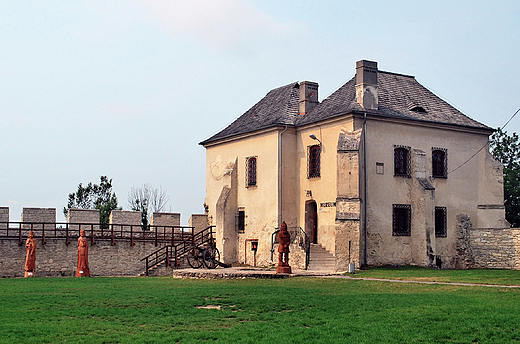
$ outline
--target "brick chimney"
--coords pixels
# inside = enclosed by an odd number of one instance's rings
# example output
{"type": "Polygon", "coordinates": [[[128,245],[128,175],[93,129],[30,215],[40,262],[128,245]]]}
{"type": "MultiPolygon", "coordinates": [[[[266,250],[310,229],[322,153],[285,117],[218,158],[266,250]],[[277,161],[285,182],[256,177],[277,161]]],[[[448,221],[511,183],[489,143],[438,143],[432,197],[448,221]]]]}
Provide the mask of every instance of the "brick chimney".
{"type": "Polygon", "coordinates": [[[377,62],[362,60],[356,62],[356,100],[359,105],[368,110],[378,110],[378,101],[377,62]]]}
{"type": "Polygon", "coordinates": [[[318,104],[318,83],[306,81],[302,81],[299,86],[300,95],[299,106],[299,114],[304,115],[307,113],[318,104]]]}

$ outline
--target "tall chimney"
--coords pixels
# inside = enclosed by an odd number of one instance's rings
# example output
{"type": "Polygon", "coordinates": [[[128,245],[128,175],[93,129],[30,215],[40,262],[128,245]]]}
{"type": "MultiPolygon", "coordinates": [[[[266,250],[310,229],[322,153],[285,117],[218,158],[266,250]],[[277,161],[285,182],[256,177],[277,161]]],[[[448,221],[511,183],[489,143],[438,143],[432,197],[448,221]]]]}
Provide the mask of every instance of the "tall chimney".
{"type": "Polygon", "coordinates": [[[356,100],[359,105],[368,110],[378,110],[378,101],[377,62],[362,60],[356,62],[356,100]]]}
{"type": "Polygon", "coordinates": [[[306,81],[302,81],[299,86],[300,95],[299,99],[299,114],[304,115],[307,113],[318,104],[318,83],[306,81]]]}

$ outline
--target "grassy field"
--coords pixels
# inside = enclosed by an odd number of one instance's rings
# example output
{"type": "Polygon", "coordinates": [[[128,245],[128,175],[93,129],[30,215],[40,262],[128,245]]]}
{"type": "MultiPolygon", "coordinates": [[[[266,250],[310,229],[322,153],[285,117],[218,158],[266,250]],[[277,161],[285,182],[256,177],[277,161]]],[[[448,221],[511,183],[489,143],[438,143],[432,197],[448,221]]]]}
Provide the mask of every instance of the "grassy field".
{"type": "MultiPolygon", "coordinates": [[[[58,278],[0,279],[0,343],[184,343],[210,341],[226,343],[242,342],[247,343],[505,343],[520,342],[520,290],[512,288],[499,288],[391,283],[387,282],[303,277],[271,280],[238,279],[234,280],[182,280],[169,277],[148,278],[58,278]]],[[[473,281],[475,271],[482,277],[490,276],[485,282],[495,284],[500,280],[505,284],[516,284],[520,271],[509,272],[494,270],[446,271],[405,268],[397,269],[371,269],[355,276],[394,278],[410,278],[415,274],[419,278],[447,278],[457,281],[473,281]]]]}
{"type": "Polygon", "coordinates": [[[403,267],[395,268],[379,267],[381,268],[371,268],[365,271],[357,271],[352,277],[382,278],[389,279],[406,280],[439,282],[462,283],[502,285],[520,285],[520,271],[514,270],[501,270],[497,269],[491,270],[482,270],[478,269],[466,270],[446,270],[428,269],[419,267],[407,266],[403,267]]]}

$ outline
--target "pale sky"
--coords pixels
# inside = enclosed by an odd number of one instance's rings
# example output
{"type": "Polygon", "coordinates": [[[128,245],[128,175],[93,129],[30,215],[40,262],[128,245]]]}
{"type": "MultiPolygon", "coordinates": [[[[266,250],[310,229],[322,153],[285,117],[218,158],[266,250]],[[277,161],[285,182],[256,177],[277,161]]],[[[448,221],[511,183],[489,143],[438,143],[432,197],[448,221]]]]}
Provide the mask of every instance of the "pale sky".
{"type": "MultiPolygon", "coordinates": [[[[182,212],[182,223],[186,225],[191,213],[202,213],[205,196],[205,149],[197,144],[222,129],[256,103],[271,89],[297,81],[319,82],[319,99],[324,99],[355,75],[355,61],[363,59],[377,61],[379,69],[415,76],[420,83],[470,117],[494,128],[502,126],[520,106],[520,1],[384,1],[277,1],[206,0],[42,1],[0,0],[0,144],[1,148],[0,206],[10,206],[10,221],[19,221],[23,207],[56,207],[59,221],[64,221],[62,210],[70,193],[76,191],[79,183],[98,182],[102,174],[111,178],[120,203],[126,210],[129,189],[147,183],[167,191],[172,212],[182,212]]],[[[505,129],[520,134],[520,114],[505,129]]]]}

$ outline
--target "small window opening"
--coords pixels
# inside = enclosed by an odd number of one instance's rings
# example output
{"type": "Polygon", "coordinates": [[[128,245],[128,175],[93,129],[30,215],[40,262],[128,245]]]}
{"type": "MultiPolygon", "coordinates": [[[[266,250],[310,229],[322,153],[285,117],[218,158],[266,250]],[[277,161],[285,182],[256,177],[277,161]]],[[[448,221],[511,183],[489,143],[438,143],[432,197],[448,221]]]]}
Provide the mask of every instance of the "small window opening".
{"type": "Polygon", "coordinates": [[[415,106],[417,107],[414,107],[410,110],[412,111],[420,113],[427,113],[427,112],[424,108],[420,106],[415,106]]]}
{"type": "Polygon", "coordinates": [[[393,236],[411,236],[411,204],[393,204],[393,230],[392,232],[393,236]]]}
{"type": "Polygon", "coordinates": [[[245,210],[241,209],[239,211],[238,209],[237,220],[237,229],[238,233],[244,233],[245,231],[245,210]]]}
{"type": "Polygon", "coordinates": [[[446,207],[435,207],[435,236],[438,237],[447,237],[447,224],[446,207]]]}
{"type": "Polygon", "coordinates": [[[321,163],[320,161],[321,149],[320,145],[314,145],[309,147],[309,151],[308,156],[309,154],[308,163],[308,178],[315,178],[320,177],[320,167],[321,163]]]}

